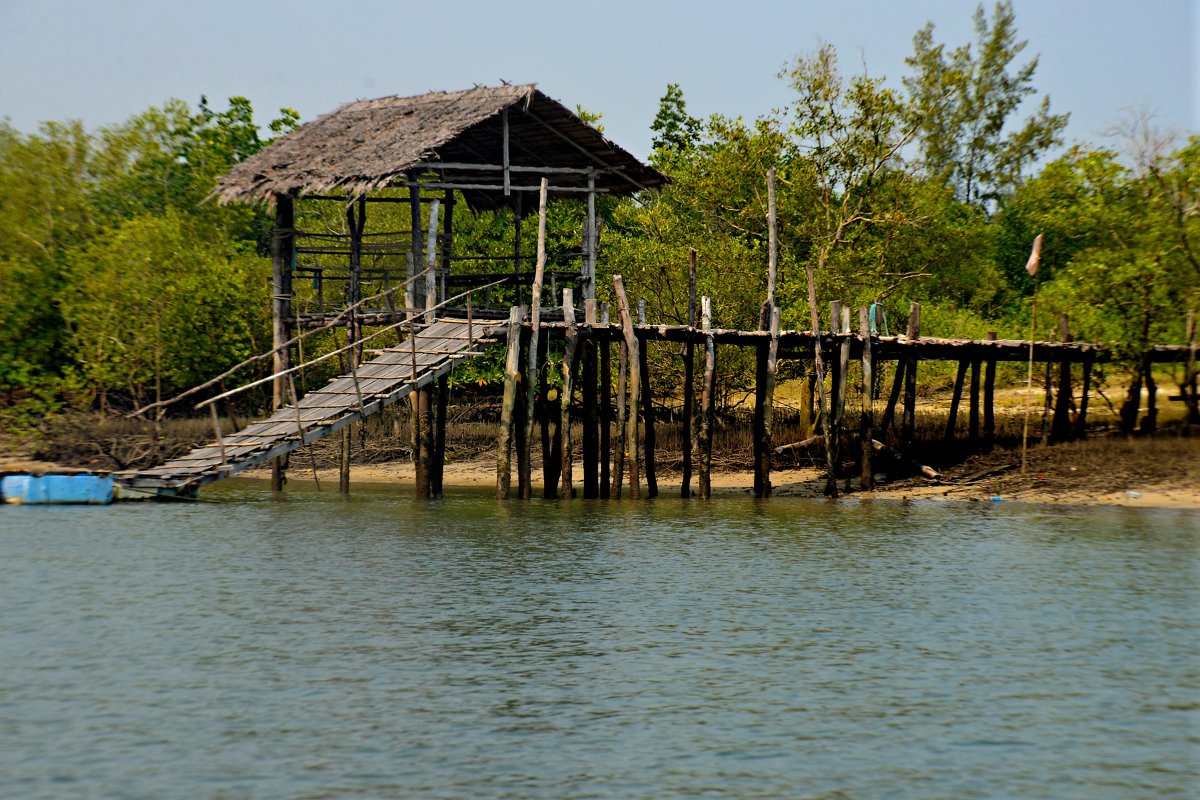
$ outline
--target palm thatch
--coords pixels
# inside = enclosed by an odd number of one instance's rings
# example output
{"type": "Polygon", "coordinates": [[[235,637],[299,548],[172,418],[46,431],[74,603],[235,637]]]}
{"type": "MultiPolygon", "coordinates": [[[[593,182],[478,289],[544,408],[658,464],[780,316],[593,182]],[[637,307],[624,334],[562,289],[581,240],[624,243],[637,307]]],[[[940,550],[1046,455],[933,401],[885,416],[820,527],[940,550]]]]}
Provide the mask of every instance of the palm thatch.
{"type": "MultiPolygon", "coordinates": [[[[403,180],[414,171],[448,174],[430,164],[501,165],[503,158],[503,127],[507,116],[510,163],[513,167],[593,170],[595,185],[601,192],[625,194],[660,185],[667,180],[584,122],[579,116],[532,85],[481,87],[455,92],[435,92],[413,97],[389,97],[351,102],[302,126],[240,164],[221,179],[213,193],[220,203],[266,201],[276,194],[302,195],[334,191],[358,196],[403,180]]],[[[473,170],[456,166],[454,182],[487,187],[463,192],[473,206],[494,207],[508,201],[498,172],[473,170]]],[[[588,174],[556,174],[551,182],[561,187],[586,187],[588,174]]],[[[536,182],[529,174],[518,172],[525,183],[536,182]]]]}

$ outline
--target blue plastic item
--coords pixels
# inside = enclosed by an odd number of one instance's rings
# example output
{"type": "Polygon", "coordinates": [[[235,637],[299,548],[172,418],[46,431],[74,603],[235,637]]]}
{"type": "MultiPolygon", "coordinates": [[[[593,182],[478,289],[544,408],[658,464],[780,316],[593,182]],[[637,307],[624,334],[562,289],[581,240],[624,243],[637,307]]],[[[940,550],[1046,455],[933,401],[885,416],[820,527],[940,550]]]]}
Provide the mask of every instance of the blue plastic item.
{"type": "Polygon", "coordinates": [[[9,475],[0,479],[0,495],[7,504],[110,504],[113,500],[113,481],[111,477],[82,474],[78,475],[9,475]]]}

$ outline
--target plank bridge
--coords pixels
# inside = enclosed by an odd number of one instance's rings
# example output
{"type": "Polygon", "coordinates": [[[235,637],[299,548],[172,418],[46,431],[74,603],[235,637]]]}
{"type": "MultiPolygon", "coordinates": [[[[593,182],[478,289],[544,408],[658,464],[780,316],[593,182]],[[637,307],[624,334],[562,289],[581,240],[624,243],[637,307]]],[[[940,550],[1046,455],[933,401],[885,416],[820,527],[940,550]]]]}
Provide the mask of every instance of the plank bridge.
{"type": "Polygon", "coordinates": [[[163,496],[192,496],[200,486],[276,459],[376,413],[447,375],[458,362],[481,354],[503,323],[498,321],[447,318],[415,330],[398,346],[385,349],[349,373],[275,411],[271,416],[157,467],[115,473],[114,482],[130,490],[163,496]]]}

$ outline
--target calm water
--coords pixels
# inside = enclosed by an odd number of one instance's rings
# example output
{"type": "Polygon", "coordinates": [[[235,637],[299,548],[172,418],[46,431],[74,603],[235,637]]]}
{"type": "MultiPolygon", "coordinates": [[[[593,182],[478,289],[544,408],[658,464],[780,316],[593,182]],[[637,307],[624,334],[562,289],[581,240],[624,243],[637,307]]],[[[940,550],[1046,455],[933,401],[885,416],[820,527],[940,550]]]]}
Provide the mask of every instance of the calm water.
{"type": "Polygon", "coordinates": [[[329,797],[584,798],[740,797],[815,798],[1163,798],[1200,797],[1200,512],[1082,510],[999,504],[958,505],[721,499],[711,504],[664,499],[646,504],[499,504],[482,494],[461,494],[423,509],[402,492],[363,490],[350,501],[298,489],[274,503],[259,485],[212,488],[202,503],[98,508],[0,508],[0,796],[18,798],[325,798],[329,797]]]}

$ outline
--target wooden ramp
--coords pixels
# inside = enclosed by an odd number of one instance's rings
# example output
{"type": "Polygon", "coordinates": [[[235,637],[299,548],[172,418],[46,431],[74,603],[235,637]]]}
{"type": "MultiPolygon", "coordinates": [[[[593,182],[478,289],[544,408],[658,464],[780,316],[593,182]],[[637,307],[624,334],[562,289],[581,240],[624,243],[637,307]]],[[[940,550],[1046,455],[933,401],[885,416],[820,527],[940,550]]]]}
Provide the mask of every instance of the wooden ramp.
{"type": "Polygon", "coordinates": [[[114,474],[114,482],[128,489],[165,496],[185,496],[193,494],[199,487],[279,457],[378,412],[450,372],[458,361],[478,355],[503,325],[503,321],[446,319],[437,321],[405,340],[400,346],[386,350],[360,365],[353,375],[345,375],[302,397],[298,404],[282,407],[266,420],[260,421],[158,467],[114,474]]]}

